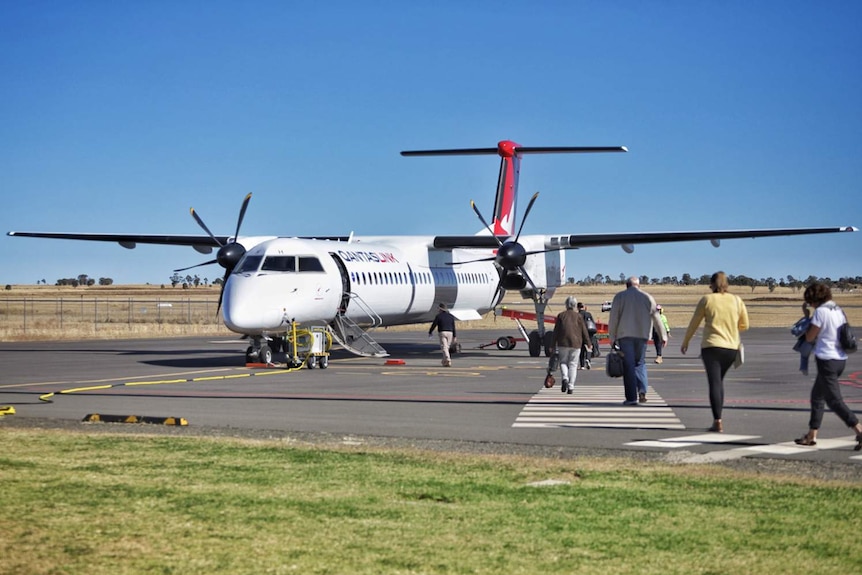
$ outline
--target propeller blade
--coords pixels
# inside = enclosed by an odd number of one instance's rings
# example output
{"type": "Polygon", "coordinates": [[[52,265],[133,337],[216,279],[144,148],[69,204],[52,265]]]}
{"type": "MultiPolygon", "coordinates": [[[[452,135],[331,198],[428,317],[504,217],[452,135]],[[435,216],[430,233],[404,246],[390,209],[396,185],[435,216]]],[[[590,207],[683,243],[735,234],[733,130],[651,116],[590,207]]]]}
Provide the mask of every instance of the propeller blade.
{"type": "Polygon", "coordinates": [[[491,256],[489,257],[481,258],[470,260],[461,261],[455,262],[449,261],[451,262],[445,262],[445,265],[450,265],[450,266],[463,264],[479,262],[488,261],[495,261],[497,256],[491,256]]]}
{"type": "Polygon", "coordinates": [[[228,278],[231,273],[231,270],[226,270],[221,287],[218,301],[217,310],[217,315],[218,317],[223,300],[223,298],[226,282],[228,278]]]}
{"type": "Polygon", "coordinates": [[[209,229],[198,215],[194,209],[195,208],[190,208],[190,212],[193,217],[200,227],[221,247],[224,245],[219,241],[209,229]]]}
{"type": "Polygon", "coordinates": [[[531,198],[526,209],[516,236],[515,241],[516,243],[520,236],[528,216],[540,192],[536,192],[531,198]]]}
{"type": "Polygon", "coordinates": [[[493,230],[484,218],[478,209],[474,201],[471,199],[471,206],[473,210],[476,214],[482,223],[490,233],[497,241],[499,245],[502,245],[502,241],[494,234],[493,230]]]}
{"type": "Polygon", "coordinates": [[[240,228],[242,223],[249,203],[252,195],[250,192],[244,199],[239,215],[236,230],[233,241],[236,242],[239,235],[240,228]]]}
{"type": "Polygon", "coordinates": [[[519,270],[528,283],[529,283],[532,288],[534,292],[538,291],[536,286],[535,284],[523,266],[519,266],[518,270],[519,270]]]}
{"type": "Polygon", "coordinates": [[[198,267],[200,267],[217,263],[217,259],[214,259],[209,261],[182,268],[172,270],[175,272],[179,272],[184,271],[198,267]]]}

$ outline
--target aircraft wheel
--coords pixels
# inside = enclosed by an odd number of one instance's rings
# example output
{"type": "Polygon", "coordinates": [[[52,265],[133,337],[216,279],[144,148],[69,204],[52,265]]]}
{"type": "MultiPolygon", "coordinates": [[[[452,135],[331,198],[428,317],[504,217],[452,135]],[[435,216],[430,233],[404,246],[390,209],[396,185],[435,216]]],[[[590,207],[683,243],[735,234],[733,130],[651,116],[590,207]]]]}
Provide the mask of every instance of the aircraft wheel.
{"type": "Polygon", "coordinates": [[[501,337],[496,340],[496,346],[498,350],[507,350],[511,349],[510,344],[510,339],[507,337],[501,337]]]}
{"type": "Polygon", "coordinates": [[[318,359],[318,364],[321,370],[322,369],[326,369],[328,366],[328,356],[320,356],[318,359]]]}
{"type": "Polygon", "coordinates": [[[554,332],[545,332],[543,339],[543,344],[545,355],[546,357],[550,357],[554,351],[554,332]]]}
{"type": "Polygon", "coordinates": [[[508,337],[509,344],[508,349],[511,350],[515,348],[516,344],[517,343],[515,338],[511,336],[508,337]]]}
{"type": "Polygon", "coordinates": [[[261,346],[258,354],[258,358],[261,363],[265,363],[267,364],[272,363],[273,353],[271,349],[268,345],[265,344],[261,346]]]}
{"type": "Polygon", "coordinates": [[[539,357],[541,352],[542,342],[540,337],[538,331],[534,331],[529,334],[528,342],[529,352],[530,357],[539,357]]]}

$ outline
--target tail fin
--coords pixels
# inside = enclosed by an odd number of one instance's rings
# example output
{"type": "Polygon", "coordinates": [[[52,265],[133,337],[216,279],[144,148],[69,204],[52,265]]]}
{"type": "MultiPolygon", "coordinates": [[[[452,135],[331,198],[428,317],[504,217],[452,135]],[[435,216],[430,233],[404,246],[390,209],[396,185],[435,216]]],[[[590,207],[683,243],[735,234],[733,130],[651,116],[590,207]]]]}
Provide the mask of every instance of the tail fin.
{"type": "Polygon", "coordinates": [[[515,234],[516,224],[516,211],[518,183],[521,157],[516,151],[521,146],[511,141],[502,141],[498,143],[497,152],[501,158],[493,216],[491,225],[494,235],[503,236],[511,236],[515,234]]]}
{"type": "Polygon", "coordinates": [[[436,150],[402,151],[401,156],[464,155],[499,155],[501,159],[493,217],[491,226],[495,235],[508,236],[514,236],[516,229],[516,207],[521,155],[527,153],[583,153],[606,152],[628,152],[624,146],[612,147],[523,147],[511,140],[504,140],[499,142],[496,148],[447,149],[436,150]]]}

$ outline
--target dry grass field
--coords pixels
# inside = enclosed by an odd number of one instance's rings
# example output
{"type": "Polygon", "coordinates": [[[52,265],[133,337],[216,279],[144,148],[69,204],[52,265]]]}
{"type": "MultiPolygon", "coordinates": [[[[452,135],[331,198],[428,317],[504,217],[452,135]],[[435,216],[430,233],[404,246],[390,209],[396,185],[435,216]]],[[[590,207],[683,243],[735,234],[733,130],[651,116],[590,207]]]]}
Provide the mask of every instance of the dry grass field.
{"type": "MultiPolygon", "coordinates": [[[[115,339],[204,335],[232,335],[221,323],[216,313],[219,288],[210,286],[187,289],[144,285],[73,287],[15,285],[0,296],[0,341],[80,339],[115,339]]],[[[734,288],[730,291],[742,297],[748,307],[752,327],[790,327],[801,315],[802,293],[791,289],[778,287],[771,293],[766,287],[734,288]]],[[[685,329],[698,299],[709,291],[705,286],[657,286],[644,287],[663,307],[672,329],[685,329]]],[[[547,315],[554,315],[563,309],[562,302],[570,294],[586,304],[598,321],[606,322],[609,314],[601,312],[601,303],[610,300],[622,287],[618,285],[602,286],[572,286],[561,287],[548,306],[547,315]]],[[[849,292],[834,292],[835,301],[844,308],[852,325],[862,325],[862,290],[849,292]]],[[[510,319],[488,314],[483,320],[463,324],[463,328],[499,328],[511,333],[514,325],[510,319]]],[[[533,312],[532,302],[521,299],[518,294],[508,294],[503,303],[507,307],[533,312]]]]}

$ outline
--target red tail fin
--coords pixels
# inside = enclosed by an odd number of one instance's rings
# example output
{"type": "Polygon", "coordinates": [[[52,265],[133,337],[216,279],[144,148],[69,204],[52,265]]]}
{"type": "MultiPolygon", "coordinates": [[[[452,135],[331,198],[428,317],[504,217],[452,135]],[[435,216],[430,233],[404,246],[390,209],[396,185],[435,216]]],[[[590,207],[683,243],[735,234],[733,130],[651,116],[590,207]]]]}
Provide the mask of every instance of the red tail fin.
{"type": "Polygon", "coordinates": [[[501,160],[492,222],[491,226],[495,235],[511,236],[515,234],[516,226],[516,213],[518,182],[521,158],[516,151],[520,146],[512,141],[500,141],[497,147],[497,152],[501,156],[501,160]]]}

